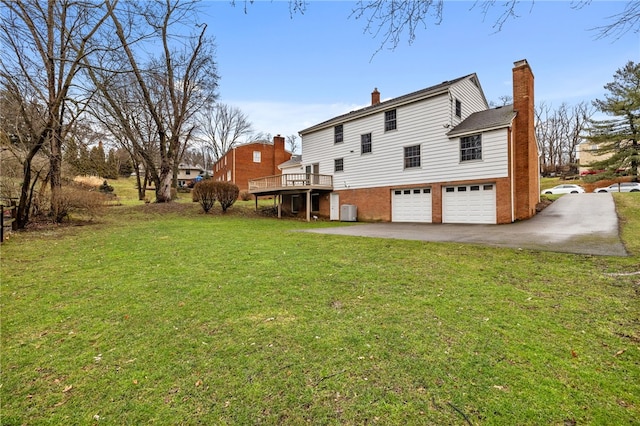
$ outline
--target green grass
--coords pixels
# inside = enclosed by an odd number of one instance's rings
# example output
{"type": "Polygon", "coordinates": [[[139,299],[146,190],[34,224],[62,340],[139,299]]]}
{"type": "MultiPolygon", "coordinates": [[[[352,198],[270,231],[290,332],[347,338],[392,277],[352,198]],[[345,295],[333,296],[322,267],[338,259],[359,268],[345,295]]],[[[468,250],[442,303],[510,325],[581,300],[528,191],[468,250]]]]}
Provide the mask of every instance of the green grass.
{"type": "Polygon", "coordinates": [[[181,203],[174,208],[152,205],[111,207],[100,223],[17,234],[1,247],[1,424],[62,424],[382,424],[493,425],[636,424],[640,421],[640,276],[615,274],[640,270],[640,198],[634,194],[614,194],[623,221],[622,234],[632,257],[614,258],[492,248],[470,245],[348,237],[291,232],[311,227],[341,225],[327,222],[310,223],[254,217],[248,213],[252,203],[234,205],[235,214],[201,215],[196,203],[181,203]]]}

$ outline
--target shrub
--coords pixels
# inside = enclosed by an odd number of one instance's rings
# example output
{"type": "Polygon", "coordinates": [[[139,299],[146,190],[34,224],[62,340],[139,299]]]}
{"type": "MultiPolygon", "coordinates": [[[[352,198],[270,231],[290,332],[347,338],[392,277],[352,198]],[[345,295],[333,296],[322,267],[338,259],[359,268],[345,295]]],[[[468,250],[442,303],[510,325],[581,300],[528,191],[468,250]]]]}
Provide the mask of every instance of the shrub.
{"type": "Polygon", "coordinates": [[[233,183],[229,182],[222,182],[218,181],[213,183],[215,190],[215,195],[216,199],[220,202],[223,212],[226,212],[227,209],[234,204],[238,197],[239,193],[239,189],[237,185],[233,183]]]}
{"type": "Polygon", "coordinates": [[[192,193],[192,198],[194,202],[199,202],[203,209],[205,213],[209,212],[213,206],[216,200],[216,189],[215,184],[220,182],[215,182],[211,180],[204,180],[195,184],[192,193]]]}
{"type": "Polygon", "coordinates": [[[105,195],[99,192],[84,189],[77,186],[66,186],[61,188],[55,204],[50,212],[51,216],[55,222],[60,223],[72,212],[87,214],[92,219],[99,214],[103,212],[107,200],[105,195]]]}
{"type": "Polygon", "coordinates": [[[109,185],[107,181],[108,180],[104,180],[102,184],[99,187],[99,191],[103,193],[112,193],[114,190],[113,186],[109,185]]]}
{"type": "Polygon", "coordinates": [[[244,191],[240,193],[240,199],[243,201],[249,201],[252,199],[252,195],[248,192],[246,191],[244,191]]]}

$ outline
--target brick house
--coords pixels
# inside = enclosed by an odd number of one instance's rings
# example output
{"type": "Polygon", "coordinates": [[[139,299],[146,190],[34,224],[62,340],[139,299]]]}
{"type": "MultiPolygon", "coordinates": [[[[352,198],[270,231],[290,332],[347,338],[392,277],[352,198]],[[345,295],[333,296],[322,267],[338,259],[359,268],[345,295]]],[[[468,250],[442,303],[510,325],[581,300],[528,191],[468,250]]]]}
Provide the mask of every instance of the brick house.
{"type": "Polygon", "coordinates": [[[213,165],[213,179],[219,181],[229,181],[235,183],[239,188],[240,192],[244,192],[248,191],[248,181],[255,178],[279,174],[278,164],[279,165],[291,159],[291,153],[285,150],[285,138],[278,135],[273,138],[273,141],[258,141],[236,146],[230,150],[213,165]]]}
{"type": "Polygon", "coordinates": [[[526,59],[515,63],[512,72],[514,104],[490,109],[476,74],[471,74],[383,102],[377,89],[371,94],[371,105],[331,119],[301,131],[303,176],[275,181],[253,180],[249,191],[256,195],[272,192],[280,197],[282,211],[290,210],[296,197],[299,208],[305,210],[308,221],[311,214],[339,221],[345,211],[352,213],[355,205],[358,220],[404,222],[501,224],[527,219],[535,215],[539,197],[539,173],[538,152],[534,128],[534,76],[526,59]]]}

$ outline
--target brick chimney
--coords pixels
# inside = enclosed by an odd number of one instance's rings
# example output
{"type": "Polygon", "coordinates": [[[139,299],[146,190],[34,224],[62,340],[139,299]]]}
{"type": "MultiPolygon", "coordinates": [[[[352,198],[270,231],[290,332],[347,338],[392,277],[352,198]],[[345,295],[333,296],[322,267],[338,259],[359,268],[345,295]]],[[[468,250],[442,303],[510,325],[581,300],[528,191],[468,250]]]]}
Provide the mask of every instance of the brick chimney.
{"type": "Polygon", "coordinates": [[[539,201],[539,164],[538,151],[535,133],[534,92],[534,78],[531,68],[526,60],[521,60],[514,63],[513,74],[513,103],[516,114],[513,132],[514,148],[514,184],[515,204],[514,208],[516,221],[531,218],[536,212],[536,206],[539,201]]]}
{"type": "MultiPolygon", "coordinates": [[[[282,163],[288,160],[286,151],[285,150],[285,138],[278,134],[279,135],[274,136],[273,139],[272,173],[273,175],[278,174],[278,170],[277,166],[282,163]]],[[[290,153],[289,156],[290,159],[290,153]]]]}
{"type": "Polygon", "coordinates": [[[371,94],[371,105],[376,105],[380,103],[380,93],[377,88],[374,88],[374,90],[371,94]]]}

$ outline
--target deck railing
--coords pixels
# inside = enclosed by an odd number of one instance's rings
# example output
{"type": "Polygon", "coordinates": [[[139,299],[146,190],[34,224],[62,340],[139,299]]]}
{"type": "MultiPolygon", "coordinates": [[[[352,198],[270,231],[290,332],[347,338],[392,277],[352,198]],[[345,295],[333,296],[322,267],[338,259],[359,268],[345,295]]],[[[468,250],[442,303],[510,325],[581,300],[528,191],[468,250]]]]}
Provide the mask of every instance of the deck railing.
{"type": "Polygon", "coordinates": [[[325,175],[308,173],[298,173],[296,174],[285,174],[270,176],[254,179],[249,181],[249,192],[252,193],[281,190],[312,189],[322,189],[333,190],[333,176],[329,175],[325,175]]]}

